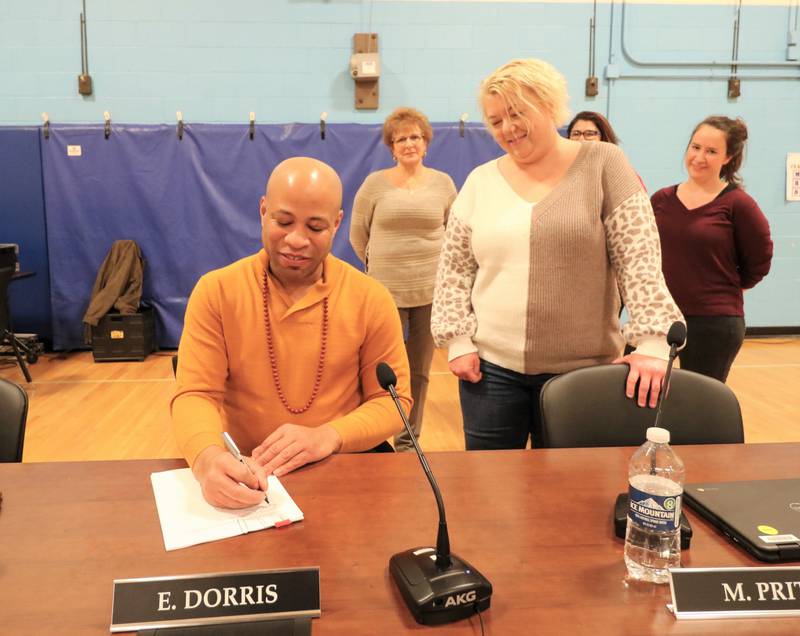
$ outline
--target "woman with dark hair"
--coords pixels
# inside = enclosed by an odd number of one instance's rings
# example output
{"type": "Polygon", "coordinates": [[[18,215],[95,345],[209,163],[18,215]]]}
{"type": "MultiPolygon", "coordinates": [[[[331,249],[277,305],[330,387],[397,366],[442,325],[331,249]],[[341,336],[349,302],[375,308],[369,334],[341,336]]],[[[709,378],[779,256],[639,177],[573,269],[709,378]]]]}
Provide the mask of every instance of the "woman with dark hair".
{"type": "Polygon", "coordinates": [[[570,122],[567,129],[567,134],[568,138],[579,141],[583,140],[588,141],[602,141],[618,145],[618,139],[609,121],[602,114],[592,111],[580,111],[570,122]]]}
{"type": "MultiPolygon", "coordinates": [[[[455,185],[448,174],[425,166],[423,161],[433,136],[433,130],[426,116],[414,108],[398,108],[389,115],[384,123],[382,137],[395,162],[395,166],[369,174],[355,196],[350,229],[350,241],[357,256],[364,262],[367,273],[385,285],[393,297],[407,335],[405,343],[410,367],[413,404],[409,419],[416,438],[420,434],[434,346],[430,328],[431,309],[437,265],[450,206],[456,195],[455,185]]],[[[396,451],[410,450],[414,445],[404,429],[394,439],[396,451]]]]}
{"type": "Polygon", "coordinates": [[[744,192],[738,171],[742,163],[748,132],[744,120],[712,115],[696,126],[685,152],[684,163],[689,176],[684,182],[661,189],[651,199],[661,239],[664,275],[671,293],[685,316],[688,330],[687,345],[680,353],[681,368],[698,372],[724,382],[744,339],[743,289],[752,288],[769,272],[773,250],[768,221],[753,198],[744,192]]]}

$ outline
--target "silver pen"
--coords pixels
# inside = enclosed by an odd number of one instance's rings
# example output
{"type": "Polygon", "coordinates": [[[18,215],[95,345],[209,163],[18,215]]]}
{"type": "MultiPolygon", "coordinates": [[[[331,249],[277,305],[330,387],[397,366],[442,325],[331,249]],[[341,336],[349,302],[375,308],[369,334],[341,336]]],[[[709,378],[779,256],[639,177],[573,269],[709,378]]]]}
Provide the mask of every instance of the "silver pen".
{"type": "MultiPolygon", "coordinates": [[[[222,436],[227,449],[234,457],[238,461],[244,465],[253,476],[256,476],[252,469],[246,461],[234,441],[227,432],[222,432],[222,436]]],[[[266,503],[269,503],[266,491],[264,499],[266,503]]]]}

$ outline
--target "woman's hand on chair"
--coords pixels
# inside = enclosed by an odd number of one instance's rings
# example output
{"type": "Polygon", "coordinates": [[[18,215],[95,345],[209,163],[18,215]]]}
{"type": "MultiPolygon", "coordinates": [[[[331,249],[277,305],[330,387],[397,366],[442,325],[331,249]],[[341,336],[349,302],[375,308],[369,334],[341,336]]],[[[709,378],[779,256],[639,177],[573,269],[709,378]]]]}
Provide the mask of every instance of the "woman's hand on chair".
{"type": "Polygon", "coordinates": [[[637,403],[641,408],[648,404],[651,409],[657,406],[667,367],[667,361],[655,357],[632,353],[615,359],[613,363],[625,363],[629,365],[629,372],[626,384],[626,396],[631,398],[637,397],[637,403]],[[638,394],[635,387],[639,383],[638,394]]]}

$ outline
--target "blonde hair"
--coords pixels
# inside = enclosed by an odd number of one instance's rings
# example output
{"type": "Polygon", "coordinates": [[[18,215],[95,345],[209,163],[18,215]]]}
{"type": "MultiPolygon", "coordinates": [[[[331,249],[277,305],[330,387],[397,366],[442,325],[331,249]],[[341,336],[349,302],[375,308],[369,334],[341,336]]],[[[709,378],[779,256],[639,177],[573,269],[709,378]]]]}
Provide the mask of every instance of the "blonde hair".
{"type": "Polygon", "coordinates": [[[421,111],[408,107],[401,107],[394,110],[386,119],[383,126],[383,143],[391,149],[393,145],[393,137],[396,130],[400,127],[406,125],[415,125],[419,127],[421,133],[427,144],[430,144],[433,136],[433,131],[428,119],[421,111]]]}
{"type": "Polygon", "coordinates": [[[566,123],[569,119],[567,83],[563,75],[553,66],[547,62],[533,58],[512,60],[494,71],[481,82],[479,93],[481,103],[486,96],[497,95],[501,97],[509,108],[518,108],[523,104],[539,112],[543,111],[550,116],[557,127],[566,123]]]}

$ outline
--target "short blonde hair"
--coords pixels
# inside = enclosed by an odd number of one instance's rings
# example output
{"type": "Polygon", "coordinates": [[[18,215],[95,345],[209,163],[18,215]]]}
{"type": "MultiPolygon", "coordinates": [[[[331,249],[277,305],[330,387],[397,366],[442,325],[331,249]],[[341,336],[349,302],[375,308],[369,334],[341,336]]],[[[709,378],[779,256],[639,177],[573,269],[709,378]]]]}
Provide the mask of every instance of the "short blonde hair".
{"type": "Polygon", "coordinates": [[[553,66],[542,60],[530,58],[512,60],[497,69],[484,79],[478,92],[481,102],[487,95],[499,95],[510,108],[524,104],[539,112],[543,111],[551,117],[557,127],[566,123],[569,119],[567,83],[563,75],[553,66]],[[527,89],[533,96],[533,102],[526,94],[527,89]]]}
{"type": "Polygon", "coordinates": [[[414,125],[418,126],[427,144],[430,144],[433,137],[433,130],[428,119],[421,111],[408,107],[401,107],[394,110],[386,119],[383,126],[383,141],[385,145],[391,149],[393,145],[393,137],[396,130],[400,127],[406,125],[414,125]]]}

